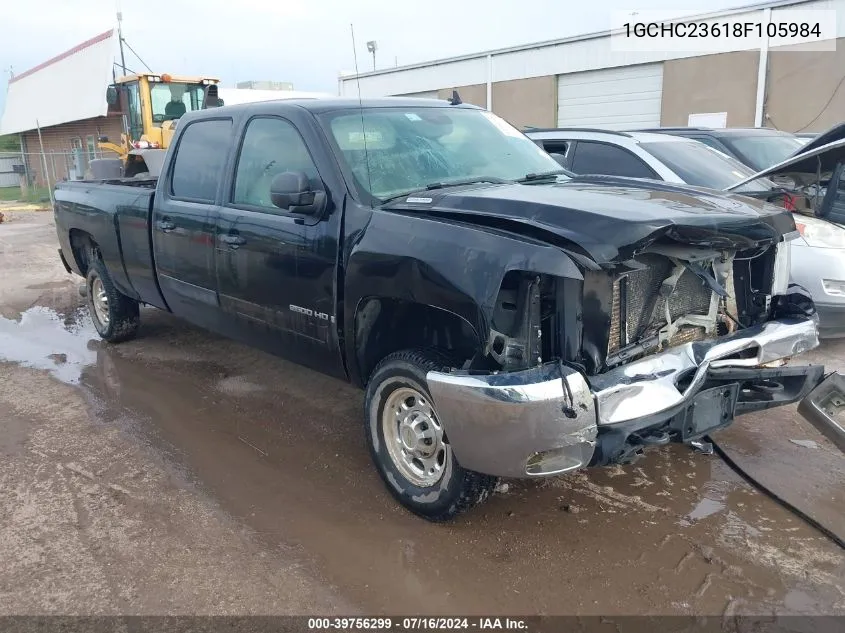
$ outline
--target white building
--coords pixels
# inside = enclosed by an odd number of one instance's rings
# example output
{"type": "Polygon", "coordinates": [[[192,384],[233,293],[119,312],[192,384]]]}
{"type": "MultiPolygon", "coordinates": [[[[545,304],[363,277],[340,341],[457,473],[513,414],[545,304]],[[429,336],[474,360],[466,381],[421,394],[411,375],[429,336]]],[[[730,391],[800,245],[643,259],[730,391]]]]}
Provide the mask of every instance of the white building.
{"type": "MultiPolygon", "coordinates": [[[[819,131],[845,119],[845,0],[783,0],[681,19],[672,23],[758,24],[761,32],[800,20],[821,19],[821,41],[814,44],[785,44],[795,39],[687,38],[673,45],[650,37],[624,41],[620,29],[364,73],[339,77],[339,95],[357,97],[359,81],[362,98],[395,95],[446,98],[457,88],[462,100],[494,111],[519,126],[589,126],[616,129],[665,125],[689,125],[690,115],[715,114],[710,120],[718,120],[722,112],[728,126],[770,126],[790,131],[819,131]]],[[[644,12],[634,19],[644,21],[649,12],[644,12]]]]}

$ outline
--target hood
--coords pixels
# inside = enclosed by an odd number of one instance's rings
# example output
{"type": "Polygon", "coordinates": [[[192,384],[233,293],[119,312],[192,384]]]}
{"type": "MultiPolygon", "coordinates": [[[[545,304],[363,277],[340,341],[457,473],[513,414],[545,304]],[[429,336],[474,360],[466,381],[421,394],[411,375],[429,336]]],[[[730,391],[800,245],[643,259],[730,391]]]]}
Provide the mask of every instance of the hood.
{"type": "Polygon", "coordinates": [[[551,184],[500,184],[435,190],[402,198],[384,207],[391,210],[420,212],[519,233],[557,244],[570,252],[584,255],[600,265],[624,261],[640,249],[659,239],[706,247],[745,249],[779,241],[782,235],[796,230],[789,211],[750,198],[723,194],[708,189],[673,185],[657,181],[605,176],[580,176],[551,184]]]}
{"type": "Polygon", "coordinates": [[[828,130],[820,134],[802,147],[795,151],[790,158],[800,155],[836,141],[845,139],[845,122],[834,126],[828,130]]]}
{"type": "Polygon", "coordinates": [[[838,162],[845,161],[845,124],[841,124],[829,130],[797,150],[791,157],[732,185],[725,191],[732,191],[745,184],[759,178],[770,177],[790,177],[797,178],[800,182],[817,181],[819,174],[823,175],[832,172],[838,162]]]}

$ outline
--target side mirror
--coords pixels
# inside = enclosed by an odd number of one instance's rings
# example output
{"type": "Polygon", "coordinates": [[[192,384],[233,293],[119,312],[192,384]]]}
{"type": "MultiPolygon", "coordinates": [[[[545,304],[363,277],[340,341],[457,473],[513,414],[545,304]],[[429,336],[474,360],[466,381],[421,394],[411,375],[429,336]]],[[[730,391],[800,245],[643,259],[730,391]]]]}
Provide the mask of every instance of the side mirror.
{"type": "Polygon", "coordinates": [[[283,172],[274,177],[270,189],[270,195],[273,205],[289,212],[304,215],[317,215],[325,208],[326,196],[325,192],[312,190],[308,177],[304,172],[283,172]]]}
{"type": "Polygon", "coordinates": [[[223,101],[219,97],[218,86],[215,84],[210,84],[205,89],[202,109],[206,109],[223,106],[223,101]]]}
{"type": "Polygon", "coordinates": [[[115,85],[111,85],[107,87],[106,94],[106,100],[108,105],[114,105],[118,103],[118,90],[115,85]]]}
{"type": "Polygon", "coordinates": [[[828,183],[826,192],[819,209],[817,213],[818,216],[833,223],[845,225],[845,163],[840,162],[836,166],[828,183]]]}

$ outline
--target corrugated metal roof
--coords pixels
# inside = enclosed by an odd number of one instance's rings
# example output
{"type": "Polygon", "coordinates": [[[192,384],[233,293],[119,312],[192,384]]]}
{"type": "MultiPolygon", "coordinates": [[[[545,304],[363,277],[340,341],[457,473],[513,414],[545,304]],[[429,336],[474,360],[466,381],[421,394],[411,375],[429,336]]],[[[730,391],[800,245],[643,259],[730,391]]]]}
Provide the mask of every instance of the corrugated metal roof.
{"type": "Polygon", "coordinates": [[[112,69],[115,46],[113,28],[10,79],[5,107],[0,124],[0,134],[13,134],[35,129],[37,122],[42,128],[69,122],[107,115],[106,88],[112,81],[112,69]]]}

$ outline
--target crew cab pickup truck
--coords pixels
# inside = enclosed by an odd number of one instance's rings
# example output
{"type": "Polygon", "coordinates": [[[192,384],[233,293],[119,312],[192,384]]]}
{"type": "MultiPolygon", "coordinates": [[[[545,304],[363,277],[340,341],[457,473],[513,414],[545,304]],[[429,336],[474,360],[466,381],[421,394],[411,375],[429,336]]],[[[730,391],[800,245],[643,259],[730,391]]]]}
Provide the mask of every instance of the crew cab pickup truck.
{"type": "Polygon", "coordinates": [[[736,415],[807,399],[804,409],[830,424],[843,406],[843,378],[818,366],[785,366],[785,360],[818,345],[813,302],[803,289],[788,286],[789,241],[796,229],[790,213],[756,200],[683,186],[626,178],[570,177],[548,154],[499,117],[473,106],[400,98],[366,101],[329,100],[268,102],[193,112],[181,118],[159,178],[62,183],[57,186],[55,211],[61,258],[68,269],[86,278],[90,311],[102,339],[116,343],[136,335],[141,303],[174,313],[186,320],[365,388],[364,433],[376,467],[390,492],[408,509],[430,520],[445,520],[487,498],[499,477],[545,477],[586,467],[632,462],[649,446],[695,441],[731,423],[736,415]]]}

